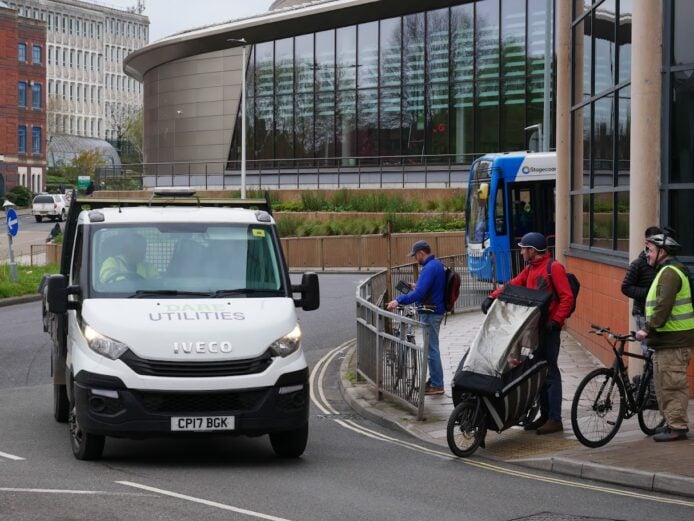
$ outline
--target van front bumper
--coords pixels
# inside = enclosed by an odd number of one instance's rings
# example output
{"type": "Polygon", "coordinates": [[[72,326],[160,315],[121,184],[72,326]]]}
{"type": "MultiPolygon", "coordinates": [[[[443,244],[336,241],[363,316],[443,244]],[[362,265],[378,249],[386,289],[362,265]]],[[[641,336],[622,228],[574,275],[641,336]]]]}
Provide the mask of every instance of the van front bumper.
{"type": "Polygon", "coordinates": [[[191,417],[234,417],[234,430],[197,432],[191,434],[242,434],[252,436],[300,428],[308,422],[309,400],[308,368],[301,370],[281,375],[275,386],[245,389],[203,391],[159,391],[128,389],[119,378],[81,371],[75,378],[74,395],[78,423],[84,431],[93,434],[130,438],[138,438],[183,435],[192,433],[188,431],[172,431],[170,418],[191,417]]]}

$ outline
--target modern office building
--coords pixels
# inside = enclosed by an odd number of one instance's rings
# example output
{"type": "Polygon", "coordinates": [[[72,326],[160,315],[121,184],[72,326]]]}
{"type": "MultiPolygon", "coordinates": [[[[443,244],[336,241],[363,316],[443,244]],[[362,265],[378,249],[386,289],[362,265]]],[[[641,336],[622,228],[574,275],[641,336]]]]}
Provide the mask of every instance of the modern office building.
{"type": "Polygon", "coordinates": [[[93,2],[76,0],[6,0],[8,5],[18,10],[20,16],[45,22],[47,29],[47,49],[45,55],[48,76],[47,85],[48,136],[63,134],[104,139],[114,142],[120,138],[126,121],[142,106],[142,85],[131,77],[125,75],[122,68],[123,59],[130,53],[146,45],[149,39],[149,19],[141,13],[145,2],[133,0],[134,7],[126,11],[93,2]]]}
{"type": "Polygon", "coordinates": [[[23,186],[38,192],[42,186],[46,162],[46,130],[47,126],[45,89],[46,85],[46,66],[45,61],[46,39],[46,28],[43,22],[20,17],[4,2],[0,0],[0,197],[17,185],[23,186]]]}
{"type": "MultiPolygon", "coordinates": [[[[256,165],[302,165],[302,173],[326,165],[383,163],[405,171],[431,162],[466,167],[474,156],[488,152],[528,148],[529,128],[543,122],[544,99],[550,102],[550,147],[558,152],[556,228],[557,255],[583,282],[577,311],[570,321],[570,329],[606,363],[612,355],[585,333],[594,322],[629,331],[629,303],[619,290],[626,266],[643,248],[643,231],[653,223],[676,227],[686,261],[694,262],[694,232],[689,211],[694,205],[694,54],[689,31],[694,24],[694,3],[689,0],[427,0],[340,0],[311,2],[278,0],[268,14],[174,34],[127,56],[124,70],[145,85],[145,161],[232,161],[241,155],[239,122],[243,39],[248,53],[246,81],[246,154],[250,170],[256,165]],[[545,57],[552,70],[548,89],[544,85],[545,57]],[[546,35],[554,53],[545,56],[546,35]]],[[[694,369],[689,372],[694,390],[694,369]]]]}

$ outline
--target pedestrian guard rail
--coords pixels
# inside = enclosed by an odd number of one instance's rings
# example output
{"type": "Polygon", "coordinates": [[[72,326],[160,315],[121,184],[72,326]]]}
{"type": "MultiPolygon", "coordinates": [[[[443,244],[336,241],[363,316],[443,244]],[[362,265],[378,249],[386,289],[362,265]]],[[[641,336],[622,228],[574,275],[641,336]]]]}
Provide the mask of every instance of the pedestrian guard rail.
{"type": "MultiPolygon", "coordinates": [[[[418,420],[424,419],[424,403],[429,343],[428,326],[414,317],[385,310],[387,302],[397,293],[395,287],[399,281],[416,282],[419,271],[419,264],[411,263],[378,272],[358,286],[356,294],[357,358],[357,372],[377,388],[379,400],[384,395],[413,410],[418,420]]],[[[468,265],[468,254],[441,257],[441,261],[455,270],[461,277],[460,293],[454,308],[454,313],[478,309],[482,301],[496,285],[495,281],[481,281],[472,277],[468,265]]]]}

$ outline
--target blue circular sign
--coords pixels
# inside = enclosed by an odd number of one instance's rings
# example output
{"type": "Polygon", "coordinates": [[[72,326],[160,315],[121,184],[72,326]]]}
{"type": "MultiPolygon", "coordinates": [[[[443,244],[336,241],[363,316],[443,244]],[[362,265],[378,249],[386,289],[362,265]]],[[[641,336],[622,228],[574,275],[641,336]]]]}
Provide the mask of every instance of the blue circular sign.
{"type": "Polygon", "coordinates": [[[17,214],[15,210],[11,208],[8,208],[6,214],[6,221],[9,234],[13,236],[17,235],[19,228],[19,220],[17,214]]]}

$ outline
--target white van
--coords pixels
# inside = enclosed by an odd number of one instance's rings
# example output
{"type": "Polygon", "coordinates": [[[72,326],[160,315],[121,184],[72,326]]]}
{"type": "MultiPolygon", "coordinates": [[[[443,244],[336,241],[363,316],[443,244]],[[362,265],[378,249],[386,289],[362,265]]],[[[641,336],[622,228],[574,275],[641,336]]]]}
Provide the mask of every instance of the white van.
{"type": "Polygon", "coordinates": [[[274,221],[265,200],[205,200],[194,198],[154,198],[119,202],[92,198],[73,201],[66,226],[60,275],[49,275],[43,283],[48,329],[53,339],[54,413],[56,420],[69,423],[73,454],[79,459],[98,459],[102,454],[106,436],[136,438],[163,436],[224,434],[269,435],[274,452],[281,457],[299,457],[307,443],[309,399],[308,368],[301,346],[301,333],[294,307],[311,310],[319,307],[319,290],[317,274],[305,273],[301,285],[292,287],[274,221]]]}

